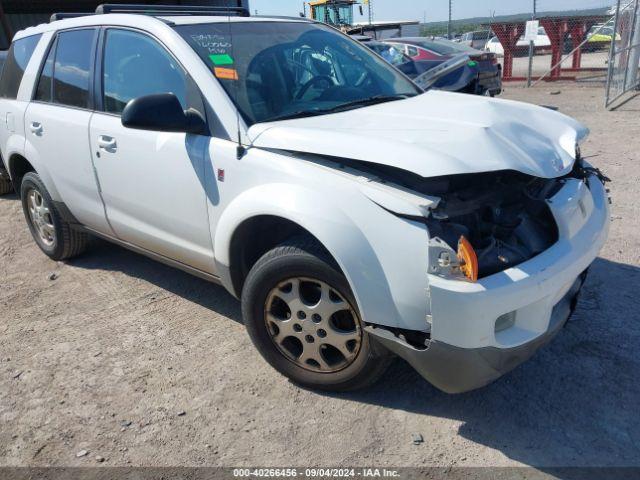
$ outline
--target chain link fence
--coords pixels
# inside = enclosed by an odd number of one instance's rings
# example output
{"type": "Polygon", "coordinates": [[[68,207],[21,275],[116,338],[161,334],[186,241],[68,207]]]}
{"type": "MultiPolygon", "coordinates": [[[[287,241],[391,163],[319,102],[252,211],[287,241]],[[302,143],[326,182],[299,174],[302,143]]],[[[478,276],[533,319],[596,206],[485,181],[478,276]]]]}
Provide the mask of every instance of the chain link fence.
{"type": "Polygon", "coordinates": [[[605,101],[607,108],[611,108],[627,94],[640,89],[640,0],[619,0],[614,19],[615,40],[612,44],[610,50],[610,62],[607,81],[606,96],[605,101]]]}
{"type": "MultiPolygon", "coordinates": [[[[613,33],[616,0],[585,0],[578,4],[574,3],[567,7],[557,0],[531,0],[529,11],[516,10],[512,2],[499,2],[486,1],[486,10],[490,16],[469,18],[470,12],[464,5],[453,0],[451,30],[454,39],[475,48],[496,53],[503,68],[504,81],[535,81],[571,80],[600,82],[604,85],[607,76],[610,47],[615,37],[613,33]],[[539,25],[531,39],[525,37],[526,25],[529,20],[536,20],[539,25]]],[[[422,35],[447,36],[446,22],[425,24],[422,35]]]]}
{"type": "Polygon", "coordinates": [[[610,0],[599,2],[583,2],[588,8],[572,10],[557,11],[558,0],[537,0],[538,11],[536,16],[545,35],[540,42],[549,43],[547,51],[535,48],[533,54],[531,80],[534,84],[542,81],[563,80],[573,80],[583,82],[598,82],[604,84],[607,75],[610,47],[615,38],[614,28],[615,0],[610,0]]]}

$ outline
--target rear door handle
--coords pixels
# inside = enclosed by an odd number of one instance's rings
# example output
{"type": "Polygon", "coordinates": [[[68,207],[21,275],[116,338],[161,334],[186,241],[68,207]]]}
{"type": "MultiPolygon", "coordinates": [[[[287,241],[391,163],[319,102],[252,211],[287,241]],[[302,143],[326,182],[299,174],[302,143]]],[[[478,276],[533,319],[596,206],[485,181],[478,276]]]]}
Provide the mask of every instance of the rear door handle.
{"type": "Polygon", "coordinates": [[[103,135],[98,136],[98,146],[99,148],[108,152],[115,152],[117,148],[117,143],[115,138],[109,136],[103,135]]]}
{"type": "Polygon", "coordinates": [[[31,122],[30,124],[30,128],[31,132],[37,135],[39,135],[43,133],[43,127],[41,123],[39,122],[31,122]]]}

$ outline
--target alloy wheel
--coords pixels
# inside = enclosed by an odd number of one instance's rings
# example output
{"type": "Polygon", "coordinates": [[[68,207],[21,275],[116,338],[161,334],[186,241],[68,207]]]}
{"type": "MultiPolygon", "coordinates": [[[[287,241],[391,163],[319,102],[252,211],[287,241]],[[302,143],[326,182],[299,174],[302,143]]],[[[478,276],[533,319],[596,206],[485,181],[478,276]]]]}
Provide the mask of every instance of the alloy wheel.
{"type": "Polygon", "coordinates": [[[49,247],[53,245],[56,239],[55,229],[51,212],[40,192],[35,189],[30,189],[27,194],[27,203],[30,220],[35,230],[43,244],[49,247]]]}
{"type": "Polygon", "coordinates": [[[339,292],[326,283],[315,279],[296,277],[284,281],[270,291],[265,304],[265,322],[272,341],[282,354],[297,365],[309,371],[323,373],[332,373],[346,368],[357,358],[362,342],[362,331],[359,318],[355,310],[339,292]]]}

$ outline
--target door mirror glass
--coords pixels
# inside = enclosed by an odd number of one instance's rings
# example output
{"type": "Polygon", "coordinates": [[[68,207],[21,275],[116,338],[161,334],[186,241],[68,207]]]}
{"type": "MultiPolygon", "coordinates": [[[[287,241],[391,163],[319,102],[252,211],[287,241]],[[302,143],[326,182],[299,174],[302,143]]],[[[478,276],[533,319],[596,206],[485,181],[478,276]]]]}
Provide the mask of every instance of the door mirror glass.
{"type": "Polygon", "coordinates": [[[184,110],[177,96],[171,93],[160,93],[138,97],[129,101],[122,112],[121,119],[123,126],[134,129],[168,132],[178,132],[200,134],[204,132],[205,123],[199,113],[192,109],[184,110]]]}

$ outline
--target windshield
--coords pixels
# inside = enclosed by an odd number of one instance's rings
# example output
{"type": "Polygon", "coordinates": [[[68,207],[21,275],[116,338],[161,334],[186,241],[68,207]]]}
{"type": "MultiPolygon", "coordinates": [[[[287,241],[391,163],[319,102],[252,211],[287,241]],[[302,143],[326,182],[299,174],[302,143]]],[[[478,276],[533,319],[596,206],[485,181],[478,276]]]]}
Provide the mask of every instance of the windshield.
{"type": "Polygon", "coordinates": [[[304,22],[229,22],[178,26],[174,27],[197,53],[220,82],[248,124],[338,111],[342,108],[357,108],[372,103],[416,95],[422,92],[417,86],[365,47],[327,26],[304,22]]]}

